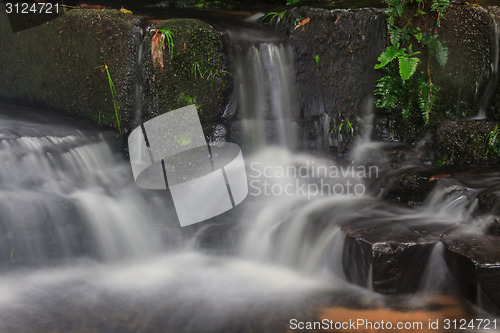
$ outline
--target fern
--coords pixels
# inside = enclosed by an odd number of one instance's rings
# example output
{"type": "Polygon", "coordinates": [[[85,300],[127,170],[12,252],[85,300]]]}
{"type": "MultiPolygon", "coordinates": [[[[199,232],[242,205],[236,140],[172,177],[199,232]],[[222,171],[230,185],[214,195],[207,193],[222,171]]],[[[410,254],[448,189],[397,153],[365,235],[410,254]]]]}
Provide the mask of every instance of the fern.
{"type": "Polygon", "coordinates": [[[495,127],[492,131],[491,130],[487,137],[487,143],[490,153],[491,154],[496,155],[496,157],[500,159],[500,128],[496,124],[495,127]]]}
{"type": "Polygon", "coordinates": [[[430,62],[433,57],[442,66],[446,65],[448,58],[448,49],[444,42],[440,41],[436,32],[445,13],[450,4],[449,0],[386,0],[388,7],[385,12],[388,16],[386,20],[388,31],[388,45],[384,51],[379,57],[374,69],[385,69],[387,74],[376,82],[374,94],[379,97],[376,101],[376,107],[394,110],[400,110],[403,118],[407,118],[418,109],[423,120],[428,124],[436,104],[439,88],[432,81],[432,67],[430,62]],[[425,15],[430,15],[423,10],[430,7],[436,14],[431,18],[435,20],[436,30],[427,26],[417,26],[413,19],[425,15]],[[413,51],[413,45],[418,45],[418,52],[413,51]]]}
{"type": "Polygon", "coordinates": [[[420,59],[415,57],[401,56],[399,58],[399,71],[402,81],[404,82],[413,76],[417,69],[417,67],[420,61],[420,59]]]}
{"type": "Polygon", "coordinates": [[[375,92],[375,95],[381,96],[376,101],[376,107],[381,108],[391,109],[396,106],[398,101],[398,96],[402,93],[401,85],[401,81],[392,75],[386,75],[377,81],[375,92]]]}
{"type": "Polygon", "coordinates": [[[384,67],[398,57],[404,54],[404,50],[402,50],[398,48],[393,46],[390,46],[386,48],[386,49],[378,58],[379,64],[375,65],[374,69],[379,69],[384,67]]]}
{"type": "Polygon", "coordinates": [[[266,19],[268,19],[268,23],[271,24],[274,22],[277,24],[282,20],[283,20],[285,13],[286,15],[286,9],[285,11],[279,12],[270,12],[264,15],[260,20],[260,22],[261,24],[266,22],[266,19]]]}
{"type": "Polygon", "coordinates": [[[437,99],[438,88],[430,80],[427,82],[421,82],[419,88],[419,94],[418,99],[419,105],[420,111],[421,109],[422,116],[426,124],[430,121],[430,115],[437,99]]]}

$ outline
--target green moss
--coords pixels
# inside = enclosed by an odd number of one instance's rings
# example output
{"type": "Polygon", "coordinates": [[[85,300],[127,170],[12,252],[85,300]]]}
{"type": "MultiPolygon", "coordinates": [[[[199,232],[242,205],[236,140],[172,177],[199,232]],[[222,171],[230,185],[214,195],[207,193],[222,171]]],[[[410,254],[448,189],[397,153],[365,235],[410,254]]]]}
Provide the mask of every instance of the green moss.
{"type": "Polygon", "coordinates": [[[192,19],[173,19],[158,23],[149,33],[145,40],[146,75],[150,78],[145,88],[145,106],[150,111],[146,115],[147,119],[172,109],[191,104],[196,104],[202,122],[206,124],[217,119],[224,109],[227,89],[231,82],[231,76],[220,74],[228,72],[227,62],[220,34],[209,25],[201,21],[192,19]],[[156,29],[169,30],[175,32],[172,39],[173,47],[171,55],[164,52],[163,57],[164,69],[156,68],[152,63],[150,47],[152,38],[156,32],[156,29]]]}
{"type": "Polygon", "coordinates": [[[479,121],[457,122],[450,121],[439,124],[436,134],[436,147],[440,156],[437,160],[439,164],[443,164],[450,165],[455,164],[459,165],[478,164],[484,164],[491,165],[500,163],[500,156],[492,153],[489,143],[489,134],[493,131],[495,124],[491,122],[479,121]]]}
{"type": "Polygon", "coordinates": [[[140,18],[122,13],[116,10],[101,10],[80,9],[69,11],[60,17],[40,26],[17,33],[11,33],[7,15],[0,15],[0,45],[6,45],[0,49],[1,66],[0,71],[0,98],[15,101],[19,100],[60,110],[96,121],[103,125],[118,127],[107,74],[99,68],[106,62],[116,88],[116,100],[120,117],[125,127],[134,109],[134,77],[138,46],[137,34],[140,18]]]}
{"type": "Polygon", "coordinates": [[[198,109],[198,105],[196,105],[196,98],[185,94],[182,92],[181,92],[174,101],[174,108],[179,108],[190,105],[195,104],[197,107],[198,109]]]}

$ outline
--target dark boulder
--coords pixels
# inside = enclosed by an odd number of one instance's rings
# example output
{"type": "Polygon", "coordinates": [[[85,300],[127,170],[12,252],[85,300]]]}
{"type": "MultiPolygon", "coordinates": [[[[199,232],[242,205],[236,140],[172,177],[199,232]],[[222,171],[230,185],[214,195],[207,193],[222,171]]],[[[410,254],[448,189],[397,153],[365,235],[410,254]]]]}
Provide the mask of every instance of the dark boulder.
{"type": "Polygon", "coordinates": [[[500,218],[497,217],[492,219],[487,228],[486,231],[487,234],[496,236],[500,236],[500,218]]]}
{"type": "Polygon", "coordinates": [[[464,295],[474,302],[478,301],[479,293],[486,295],[488,300],[496,305],[496,312],[500,306],[500,252],[498,248],[499,237],[466,230],[458,230],[442,238],[447,247],[445,258],[448,266],[459,284],[464,295]]]}
{"type": "Polygon", "coordinates": [[[478,198],[478,208],[479,212],[484,213],[489,213],[497,215],[500,215],[500,190],[496,189],[498,190],[488,191],[479,195],[478,198]]]}
{"type": "Polygon", "coordinates": [[[217,120],[224,112],[228,94],[232,85],[232,80],[222,34],[204,21],[192,19],[180,19],[161,21],[152,25],[144,17],[109,9],[86,9],[80,8],[67,12],[59,17],[44,24],[13,34],[6,15],[0,15],[0,74],[0,99],[57,110],[90,119],[99,124],[119,128],[124,132],[145,120],[175,108],[196,103],[203,124],[207,129],[207,136],[219,137],[223,131],[220,126],[214,129],[208,125],[217,120]],[[151,39],[159,28],[172,32],[172,57],[170,51],[168,40],[164,39],[164,69],[153,69],[151,39]],[[116,89],[113,100],[110,80],[116,89]]]}
{"type": "Polygon", "coordinates": [[[134,112],[135,81],[137,56],[141,39],[140,17],[126,14],[116,10],[101,10],[80,9],[69,11],[60,17],[49,22],[21,32],[13,33],[6,15],[0,15],[0,99],[14,101],[66,111],[71,114],[91,119],[103,125],[118,127],[105,65],[107,65],[112,80],[116,88],[116,100],[119,111],[118,118],[125,127],[134,112]]]}
{"type": "Polygon", "coordinates": [[[384,37],[385,21],[383,9],[338,9],[330,10],[306,7],[298,7],[287,11],[279,29],[289,35],[292,46],[295,50],[299,105],[301,112],[301,118],[310,119],[328,113],[330,123],[325,125],[333,132],[338,129],[341,124],[348,121],[354,126],[354,134],[359,135],[359,122],[373,93],[374,86],[379,74],[373,67],[386,44],[384,37]],[[306,24],[299,26],[305,19],[309,20],[306,24]]]}
{"type": "Polygon", "coordinates": [[[377,225],[362,223],[354,223],[343,227],[346,237],[343,256],[343,265],[345,274],[348,280],[359,285],[372,287],[375,291],[388,294],[413,293],[418,289],[422,274],[433,247],[439,240],[441,235],[448,231],[452,227],[446,224],[424,225],[409,225],[403,221],[390,221],[385,224],[377,225]]]}
{"type": "Polygon", "coordinates": [[[500,163],[500,156],[493,153],[488,145],[488,136],[495,126],[494,122],[476,120],[474,121],[444,121],[439,123],[436,130],[435,148],[441,156],[441,161],[446,164],[463,165],[477,164],[490,165],[500,163]]]}

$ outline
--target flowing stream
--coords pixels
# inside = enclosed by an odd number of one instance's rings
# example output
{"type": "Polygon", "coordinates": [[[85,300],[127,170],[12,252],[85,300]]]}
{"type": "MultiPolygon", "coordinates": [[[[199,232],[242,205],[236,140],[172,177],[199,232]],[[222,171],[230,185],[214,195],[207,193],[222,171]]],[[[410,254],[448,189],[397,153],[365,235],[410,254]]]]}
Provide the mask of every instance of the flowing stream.
{"type": "MultiPolygon", "coordinates": [[[[423,224],[437,223],[456,228],[460,226],[480,230],[480,223],[471,215],[477,195],[487,184],[480,180],[473,184],[451,179],[435,189],[421,208],[411,209],[382,201],[368,187],[366,175],[353,167],[347,173],[331,160],[291,151],[285,146],[296,139],[288,121],[293,103],[291,56],[287,45],[268,42],[248,47],[237,57],[238,75],[243,85],[238,103],[244,119],[251,125],[244,133],[253,133],[257,149],[245,156],[251,193],[242,205],[222,216],[185,229],[179,227],[172,216],[172,209],[162,191],[144,191],[135,185],[128,160],[122,155],[113,135],[62,117],[0,104],[0,332],[286,332],[290,318],[319,319],[318,307],[345,306],[357,308],[376,308],[397,304],[401,308],[414,308],[426,304],[426,295],[406,296],[402,301],[347,282],[344,270],[359,264],[343,257],[345,236],[342,227],[351,224],[377,227],[391,224],[396,229],[405,230],[423,224]],[[209,230],[217,230],[210,238],[215,248],[232,234],[237,239],[227,248],[215,251],[202,246],[209,230]],[[266,131],[265,122],[275,127],[266,131]]],[[[440,245],[436,245],[428,261],[429,265],[442,265],[440,245]]],[[[442,272],[429,267],[425,279],[440,280],[442,272]]],[[[487,182],[500,184],[500,174],[491,174],[487,182]]],[[[439,293],[445,290],[431,290],[423,281],[424,292],[439,293]]],[[[365,137],[362,149],[370,145],[365,137]]]]}

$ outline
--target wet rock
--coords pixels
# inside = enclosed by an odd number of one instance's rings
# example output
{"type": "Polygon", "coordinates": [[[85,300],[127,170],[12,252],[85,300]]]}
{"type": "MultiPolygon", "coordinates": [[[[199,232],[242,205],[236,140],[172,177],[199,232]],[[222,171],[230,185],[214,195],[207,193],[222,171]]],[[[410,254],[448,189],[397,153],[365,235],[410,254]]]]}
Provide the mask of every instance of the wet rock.
{"type": "Polygon", "coordinates": [[[486,233],[490,235],[499,236],[500,236],[500,218],[494,218],[489,225],[486,230],[486,233]]]}
{"type": "Polygon", "coordinates": [[[479,212],[484,213],[489,213],[497,215],[500,215],[500,190],[494,190],[483,193],[478,196],[478,208],[479,212]]]}
{"type": "Polygon", "coordinates": [[[409,206],[420,205],[425,199],[434,187],[435,182],[431,181],[433,174],[431,171],[409,171],[411,172],[406,172],[394,179],[390,185],[386,189],[384,193],[384,199],[396,202],[408,204],[409,206]]]}
{"type": "MultiPolygon", "coordinates": [[[[499,73],[494,73],[492,69],[490,76],[490,85],[493,90],[491,93],[492,96],[485,96],[492,98],[489,105],[486,104],[486,112],[487,118],[496,121],[500,121],[500,94],[499,73]]],[[[487,9],[490,15],[495,22],[497,26],[498,31],[496,31],[494,35],[492,35],[493,42],[496,43],[498,48],[500,48],[500,7],[496,4],[495,6],[488,6],[487,9]]],[[[493,63],[497,62],[500,59],[494,59],[500,55],[500,49],[499,49],[497,54],[493,53],[492,56],[493,63]]]]}
{"type": "Polygon", "coordinates": [[[491,63],[494,52],[495,43],[494,38],[494,27],[493,20],[485,9],[481,7],[465,5],[450,6],[442,25],[437,32],[440,38],[445,41],[449,51],[448,60],[444,68],[435,63],[433,67],[436,82],[442,89],[438,96],[439,101],[433,114],[439,119],[461,119],[478,114],[480,105],[479,100],[487,87],[491,70],[491,63]]]}
{"type": "MultiPolygon", "coordinates": [[[[196,104],[200,118],[205,128],[213,122],[222,119],[226,105],[229,101],[232,84],[232,74],[229,67],[229,61],[222,34],[207,23],[194,19],[172,19],[158,23],[147,29],[145,34],[143,59],[144,97],[144,120],[150,119],[169,110],[192,104],[196,104]],[[172,37],[172,44],[166,45],[163,54],[164,70],[152,63],[151,42],[153,37],[156,33],[156,29],[162,29],[169,32],[172,37]]],[[[206,128],[208,133],[210,129],[206,128]]]]}
{"type": "Polygon", "coordinates": [[[208,24],[198,20],[182,19],[163,21],[147,28],[144,32],[142,27],[148,25],[144,17],[109,9],[80,9],[68,11],[53,21],[13,34],[6,15],[0,15],[0,44],[5,46],[0,49],[0,99],[59,110],[95,121],[99,124],[119,128],[125,132],[137,126],[141,122],[172,109],[190,104],[196,104],[203,124],[207,131],[207,136],[219,135],[211,133],[208,124],[216,119],[223,113],[227,95],[231,88],[231,81],[221,33],[208,24]],[[153,69],[151,58],[151,40],[157,28],[167,29],[172,32],[173,49],[171,58],[169,46],[165,44],[164,57],[165,70],[153,69]],[[109,80],[113,83],[116,89],[115,98],[117,109],[116,113],[109,80]]]}
{"type": "Polygon", "coordinates": [[[435,148],[441,156],[441,160],[443,164],[465,165],[476,164],[490,165],[500,163],[500,157],[490,151],[487,141],[488,136],[490,132],[495,126],[495,122],[481,121],[478,120],[474,121],[444,121],[439,123],[436,130],[435,148]]]}
{"type": "MultiPolygon", "coordinates": [[[[358,121],[373,95],[375,81],[383,74],[373,69],[378,57],[386,45],[385,17],[381,9],[366,8],[356,9],[336,9],[332,10],[304,7],[299,7],[287,11],[279,29],[289,34],[291,42],[295,50],[297,79],[300,88],[298,92],[302,117],[307,118],[326,113],[330,114],[332,130],[343,120],[349,120],[355,126],[355,135],[359,134],[358,121]],[[310,19],[304,25],[298,25],[306,19],[310,19]]],[[[447,42],[449,50],[449,58],[446,66],[442,69],[437,63],[432,64],[435,74],[436,83],[443,87],[439,95],[439,102],[435,107],[433,115],[436,119],[461,119],[477,114],[483,98],[491,88],[492,76],[491,63],[494,57],[495,31],[492,17],[500,17],[492,8],[489,13],[483,8],[458,4],[450,7],[438,33],[441,39],[447,42]]],[[[376,125],[389,128],[378,130],[377,135],[391,141],[398,139],[413,143],[421,139],[427,132],[419,113],[403,121],[400,112],[395,112],[376,125]]],[[[489,114],[498,109],[499,98],[487,102],[485,108],[489,114]]]]}
{"type": "Polygon", "coordinates": [[[385,21],[382,9],[340,9],[328,10],[317,8],[299,7],[288,10],[279,29],[289,34],[291,44],[295,51],[296,63],[296,73],[299,90],[298,97],[302,117],[307,119],[326,113],[330,115],[331,122],[330,128],[335,131],[342,121],[348,121],[354,125],[354,134],[358,136],[357,122],[364,112],[379,74],[373,67],[386,44],[384,37],[385,21]],[[298,24],[307,18],[307,23],[298,28],[298,24]]]}
{"type": "Polygon", "coordinates": [[[0,98],[7,100],[47,107],[64,111],[93,120],[103,125],[118,127],[105,65],[108,65],[109,72],[116,89],[116,99],[119,110],[119,118],[124,128],[133,113],[134,105],[136,63],[141,35],[140,23],[142,18],[113,10],[100,10],[80,9],[69,11],[55,20],[21,32],[13,33],[6,15],[0,15],[0,42],[3,46],[0,50],[0,98]]]}
{"type": "Polygon", "coordinates": [[[478,287],[480,287],[482,292],[497,307],[496,312],[500,306],[500,253],[498,249],[499,236],[485,235],[474,232],[458,231],[443,237],[443,241],[446,245],[448,249],[445,254],[445,258],[448,266],[458,282],[464,295],[474,302],[478,301],[478,287]]]}
{"type": "Polygon", "coordinates": [[[439,240],[440,236],[450,229],[450,225],[417,225],[409,226],[402,222],[392,221],[384,225],[367,226],[362,223],[351,224],[343,227],[346,237],[343,255],[343,265],[345,274],[348,280],[362,286],[367,286],[371,282],[373,290],[383,293],[390,294],[411,293],[416,291],[419,285],[422,271],[425,267],[428,258],[433,247],[439,240]]]}

